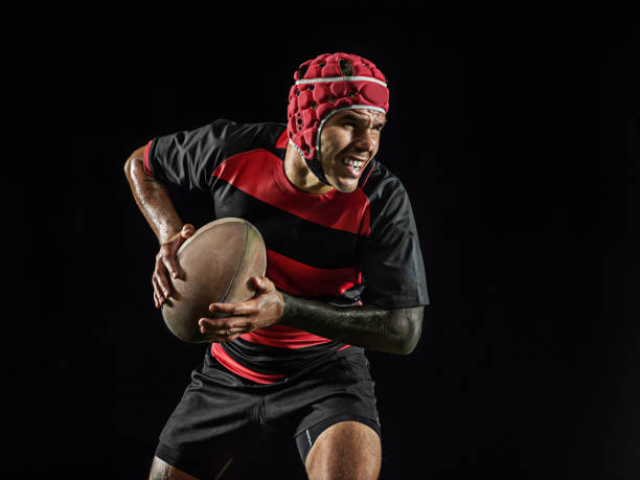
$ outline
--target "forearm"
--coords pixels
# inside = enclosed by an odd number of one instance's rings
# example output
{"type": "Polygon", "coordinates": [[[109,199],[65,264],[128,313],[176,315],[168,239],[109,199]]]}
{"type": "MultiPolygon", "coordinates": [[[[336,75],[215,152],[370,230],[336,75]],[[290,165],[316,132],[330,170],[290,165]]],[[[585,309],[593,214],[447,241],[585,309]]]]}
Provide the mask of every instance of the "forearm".
{"type": "Polygon", "coordinates": [[[408,354],[413,350],[419,339],[421,331],[423,311],[422,307],[393,310],[387,310],[371,305],[356,307],[336,307],[327,303],[298,298],[282,293],[284,301],[284,312],[279,322],[282,325],[293,327],[336,341],[348,344],[391,353],[408,354]]]}
{"type": "Polygon", "coordinates": [[[145,173],[143,161],[144,147],[135,151],[125,164],[125,172],[134,197],[137,204],[161,244],[181,230],[183,224],[164,186],[154,178],[145,173]]]}

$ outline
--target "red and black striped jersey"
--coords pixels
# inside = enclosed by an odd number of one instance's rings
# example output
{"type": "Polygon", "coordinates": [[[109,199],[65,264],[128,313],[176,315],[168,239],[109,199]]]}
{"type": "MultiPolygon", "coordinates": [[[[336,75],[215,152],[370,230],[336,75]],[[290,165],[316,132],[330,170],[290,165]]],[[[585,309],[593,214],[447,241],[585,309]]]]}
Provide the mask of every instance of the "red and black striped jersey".
{"type": "MultiPolygon", "coordinates": [[[[371,304],[387,309],[405,308],[429,304],[423,261],[415,223],[408,195],[400,180],[377,160],[371,161],[361,176],[358,189],[348,194],[334,190],[322,195],[306,193],[293,186],[286,177],[283,162],[287,143],[285,123],[240,124],[227,120],[217,120],[203,127],[155,138],[148,143],[145,155],[145,171],[162,182],[175,184],[186,189],[207,192],[212,198],[212,220],[227,217],[245,218],[262,233],[267,250],[267,275],[280,290],[296,296],[328,302],[340,306],[371,304]]],[[[276,325],[240,336],[233,342],[211,345],[212,353],[231,371],[258,383],[277,382],[334,352],[349,346],[293,328],[276,325]]]]}

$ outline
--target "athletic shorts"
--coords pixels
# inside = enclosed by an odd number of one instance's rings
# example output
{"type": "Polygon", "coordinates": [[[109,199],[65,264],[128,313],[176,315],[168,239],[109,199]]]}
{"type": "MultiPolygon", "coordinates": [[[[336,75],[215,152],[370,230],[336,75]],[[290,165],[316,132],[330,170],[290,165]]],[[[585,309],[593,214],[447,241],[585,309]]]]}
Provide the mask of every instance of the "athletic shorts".
{"type": "Polygon", "coordinates": [[[332,354],[328,359],[299,375],[295,375],[279,383],[268,385],[258,384],[233,374],[218,362],[208,348],[203,363],[191,373],[191,381],[178,405],[162,430],[156,456],[177,468],[200,479],[265,478],[306,478],[304,464],[307,454],[320,433],[332,425],[342,421],[356,421],[366,424],[380,435],[381,431],[374,392],[374,385],[369,372],[369,364],[361,348],[352,347],[332,354]]]}

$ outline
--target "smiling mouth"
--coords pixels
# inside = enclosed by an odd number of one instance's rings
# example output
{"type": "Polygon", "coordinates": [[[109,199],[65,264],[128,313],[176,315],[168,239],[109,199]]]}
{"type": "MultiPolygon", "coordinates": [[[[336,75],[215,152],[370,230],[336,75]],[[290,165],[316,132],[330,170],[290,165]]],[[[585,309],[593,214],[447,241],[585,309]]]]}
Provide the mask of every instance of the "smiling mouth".
{"type": "Polygon", "coordinates": [[[354,171],[359,172],[362,168],[366,162],[366,160],[359,160],[351,158],[345,158],[341,160],[344,165],[351,167],[354,171]]]}

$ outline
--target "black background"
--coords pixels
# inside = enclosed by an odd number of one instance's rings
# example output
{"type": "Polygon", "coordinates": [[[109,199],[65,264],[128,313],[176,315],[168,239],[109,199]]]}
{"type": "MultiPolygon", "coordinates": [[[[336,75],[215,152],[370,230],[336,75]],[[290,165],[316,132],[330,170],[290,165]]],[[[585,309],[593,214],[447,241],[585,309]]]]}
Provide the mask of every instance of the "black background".
{"type": "MultiPolygon", "coordinates": [[[[368,57],[389,77],[392,105],[379,158],[401,178],[409,190],[421,238],[432,304],[427,310],[422,341],[410,357],[370,353],[385,434],[383,478],[633,479],[640,476],[638,219],[638,36],[629,11],[615,7],[522,5],[518,7],[422,6],[362,2],[286,7],[235,5],[202,7],[175,2],[143,7],[85,6],[73,11],[59,6],[2,16],[3,158],[5,363],[5,468],[14,468],[26,478],[145,478],[161,426],[182,393],[190,371],[202,358],[203,347],[182,344],[169,335],[152,304],[150,277],[158,243],[136,207],[122,171],[129,154],[155,136],[202,125],[218,117],[243,121],[284,120],[292,74],[301,62],[325,52],[346,51],[368,57]]],[[[204,224],[208,211],[197,199],[175,197],[185,219],[204,224]]]]}

